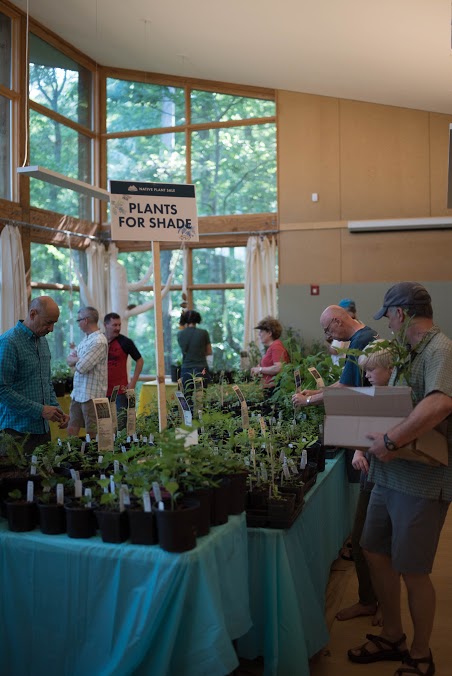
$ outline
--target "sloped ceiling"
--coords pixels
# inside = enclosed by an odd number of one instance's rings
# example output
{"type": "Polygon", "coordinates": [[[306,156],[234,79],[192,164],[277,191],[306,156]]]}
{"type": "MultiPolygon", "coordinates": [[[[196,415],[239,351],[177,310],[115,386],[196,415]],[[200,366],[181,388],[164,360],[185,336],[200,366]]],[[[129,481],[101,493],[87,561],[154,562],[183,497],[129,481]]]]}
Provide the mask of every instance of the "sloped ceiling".
{"type": "MultiPolygon", "coordinates": [[[[447,113],[452,112],[451,0],[278,0],[189,0],[126,0],[28,0],[29,14],[100,64],[153,72],[332,96],[447,113]]],[[[14,4],[26,12],[27,0],[16,0],[14,4]]]]}

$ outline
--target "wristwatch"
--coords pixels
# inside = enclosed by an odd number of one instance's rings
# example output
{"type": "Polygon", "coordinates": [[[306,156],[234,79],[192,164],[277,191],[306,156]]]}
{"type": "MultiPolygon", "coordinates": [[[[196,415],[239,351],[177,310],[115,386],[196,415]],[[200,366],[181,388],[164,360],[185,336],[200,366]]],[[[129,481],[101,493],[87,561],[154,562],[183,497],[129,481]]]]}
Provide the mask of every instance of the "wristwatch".
{"type": "Polygon", "coordinates": [[[397,446],[394,442],[390,440],[387,434],[384,434],[383,440],[386,448],[389,451],[393,452],[399,449],[397,446]]]}
{"type": "Polygon", "coordinates": [[[306,404],[307,404],[309,405],[311,400],[311,396],[308,396],[306,400],[306,404]]]}

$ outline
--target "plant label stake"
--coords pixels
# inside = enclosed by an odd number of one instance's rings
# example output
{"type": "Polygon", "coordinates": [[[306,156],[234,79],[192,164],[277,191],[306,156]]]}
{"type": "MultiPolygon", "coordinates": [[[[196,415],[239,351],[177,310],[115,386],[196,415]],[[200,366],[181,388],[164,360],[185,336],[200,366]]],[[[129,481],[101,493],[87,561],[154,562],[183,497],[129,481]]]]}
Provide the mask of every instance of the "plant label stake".
{"type": "Polygon", "coordinates": [[[145,512],[151,512],[152,510],[150,497],[149,492],[145,491],[142,495],[143,503],[143,507],[145,512]]]}
{"type": "Polygon", "coordinates": [[[63,505],[64,503],[64,488],[63,484],[59,483],[56,487],[56,500],[58,505],[63,505]]]}
{"type": "Polygon", "coordinates": [[[249,420],[248,407],[246,401],[242,401],[241,404],[241,410],[242,428],[244,429],[248,429],[249,427],[249,420]]]}
{"type": "Polygon", "coordinates": [[[126,484],[121,484],[121,490],[123,491],[124,501],[124,505],[126,506],[130,506],[131,502],[130,501],[130,495],[128,487],[126,484]]]}
{"type": "Polygon", "coordinates": [[[37,465],[37,457],[34,455],[32,455],[31,460],[30,475],[36,475],[37,465]]]}
{"type": "Polygon", "coordinates": [[[74,497],[76,498],[80,498],[82,495],[82,483],[80,479],[76,479],[74,483],[74,497]]]}
{"type": "Polygon", "coordinates": [[[28,481],[27,484],[27,502],[33,502],[34,496],[34,485],[33,481],[28,481]]]}
{"type": "Polygon", "coordinates": [[[309,367],[308,370],[315,380],[317,388],[318,389],[324,388],[325,384],[323,379],[320,374],[315,367],[309,367]]]}
{"type": "Polygon", "coordinates": [[[161,491],[158,482],[152,482],[152,488],[156,502],[159,503],[162,501],[161,491]]]}
{"type": "Polygon", "coordinates": [[[84,493],[85,497],[87,500],[86,504],[86,508],[91,508],[92,506],[91,497],[92,499],[92,492],[91,488],[86,488],[84,493]]]}

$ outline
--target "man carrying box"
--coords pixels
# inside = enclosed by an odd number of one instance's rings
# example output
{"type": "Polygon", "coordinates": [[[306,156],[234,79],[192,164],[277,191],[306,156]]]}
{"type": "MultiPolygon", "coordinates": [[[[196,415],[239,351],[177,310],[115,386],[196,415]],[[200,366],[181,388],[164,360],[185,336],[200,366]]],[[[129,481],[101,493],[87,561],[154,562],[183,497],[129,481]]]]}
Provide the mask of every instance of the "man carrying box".
{"type": "MultiPolygon", "coordinates": [[[[368,642],[347,652],[352,662],[369,663],[385,660],[402,661],[403,665],[395,672],[395,676],[435,674],[435,667],[429,646],[435,611],[435,593],[430,576],[440,534],[452,496],[452,342],[434,325],[430,294],[417,282],[402,282],[391,287],[384,297],[383,306],[373,318],[387,317],[393,334],[403,335],[411,350],[411,361],[409,378],[416,404],[409,416],[384,433],[368,435],[373,442],[368,451],[373,457],[368,479],[375,483],[369,505],[361,543],[369,563],[373,584],[383,611],[384,627],[380,635],[367,635],[368,642]],[[433,429],[445,421],[450,465],[438,467],[396,458],[394,451],[433,429]],[[401,620],[400,597],[400,575],[407,588],[410,612],[414,630],[413,641],[409,653],[401,620]]],[[[394,373],[390,383],[407,384],[394,373]]]]}

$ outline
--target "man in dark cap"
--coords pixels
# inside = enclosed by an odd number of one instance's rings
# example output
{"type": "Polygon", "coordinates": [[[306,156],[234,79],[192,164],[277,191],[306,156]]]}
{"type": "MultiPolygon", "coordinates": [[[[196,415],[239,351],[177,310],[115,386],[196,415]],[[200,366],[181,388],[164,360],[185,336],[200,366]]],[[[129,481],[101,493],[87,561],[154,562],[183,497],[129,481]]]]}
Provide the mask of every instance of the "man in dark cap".
{"type": "Polygon", "coordinates": [[[370,566],[374,587],[383,611],[384,627],[379,636],[367,635],[368,642],[347,652],[352,662],[369,663],[384,660],[403,661],[403,666],[396,671],[397,676],[408,674],[432,675],[436,672],[430,647],[435,609],[435,593],[430,576],[440,534],[452,496],[452,343],[433,322],[431,298],[426,288],[416,282],[401,282],[390,288],[385,295],[382,307],[375,315],[375,319],[387,317],[390,329],[409,346],[411,354],[408,376],[404,383],[400,373],[393,373],[390,384],[405,384],[409,381],[416,404],[412,412],[403,422],[392,427],[384,433],[369,435],[373,443],[367,451],[373,456],[368,479],[375,482],[369,505],[361,542],[370,566]],[[395,451],[441,424],[447,439],[450,465],[445,467],[398,459],[395,451]],[[401,621],[400,600],[401,586],[400,577],[404,580],[408,594],[409,607],[414,630],[413,640],[409,653],[401,621]]]}

